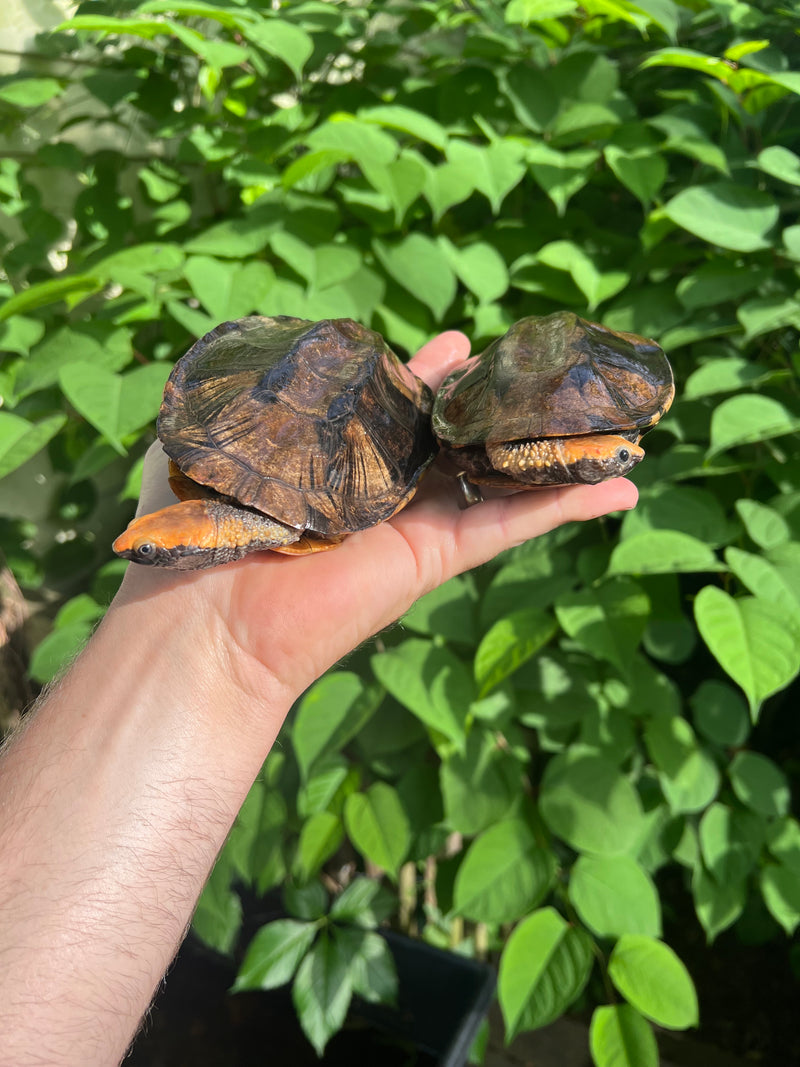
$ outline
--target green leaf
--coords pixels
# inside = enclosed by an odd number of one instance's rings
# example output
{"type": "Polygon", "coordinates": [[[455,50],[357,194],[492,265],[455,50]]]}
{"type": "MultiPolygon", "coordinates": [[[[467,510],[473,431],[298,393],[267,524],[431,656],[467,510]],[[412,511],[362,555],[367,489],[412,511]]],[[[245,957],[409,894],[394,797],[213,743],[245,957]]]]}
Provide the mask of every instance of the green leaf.
{"type": "Polygon", "coordinates": [[[562,152],[542,142],[533,145],[528,149],[527,158],[532,173],[536,181],[552,201],[559,216],[563,216],[569,201],[577,192],[587,184],[599,155],[594,149],[578,149],[568,152],[562,152]]]}
{"type": "Polygon", "coordinates": [[[332,170],[341,162],[346,162],[350,158],[348,152],[342,149],[321,149],[307,152],[292,162],[283,173],[281,181],[284,187],[288,189],[316,175],[323,175],[332,170]]]}
{"type": "Polygon", "coordinates": [[[357,250],[346,245],[318,243],[313,247],[293,234],[283,231],[278,231],[272,236],[271,245],[276,254],[304,278],[312,288],[324,289],[346,280],[354,275],[362,265],[361,256],[357,250]]]}
{"type": "Polygon", "coordinates": [[[800,428],[800,420],[792,415],[780,402],[769,397],[755,394],[743,394],[726,399],[713,410],[711,421],[709,458],[727,449],[749,443],[762,442],[781,435],[797,432],[800,428]]]}
{"type": "Polygon", "coordinates": [[[774,606],[755,598],[734,598],[717,587],[707,586],[697,594],[694,606],[695,619],[703,639],[724,670],[741,686],[748,698],[753,722],[757,719],[761,704],[767,697],[785,687],[800,671],[800,643],[797,635],[776,612],[774,606]]]}
{"type": "Polygon", "coordinates": [[[614,295],[626,286],[631,276],[623,271],[612,271],[604,272],[597,267],[592,259],[577,245],[565,239],[551,242],[540,249],[537,258],[539,262],[556,269],[568,271],[578,287],[585,296],[589,310],[594,310],[598,304],[614,295]]]}
{"type": "Polygon", "coordinates": [[[45,331],[45,324],[36,319],[17,315],[11,320],[0,326],[0,350],[7,352],[13,352],[26,357],[31,350],[41,339],[45,331]]]}
{"type": "MultiPolygon", "coordinates": [[[[729,301],[754,290],[769,277],[770,272],[761,267],[749,269],[721,258],[716,258],[703,264],[695,271],[682,278],[675,291],[684,307],[693,310],[700,308],[717,306],[721,291],[729,301]]],[[[709,360],[694,371],[686,383],[682,394],[695,396],[737,389],[763,373],[762,369],[741,358],[730,357],[723,359],[709,360]],[[699,389],[700,382],[704,388],[699,389]]]]}
{"type": "Polygon", "coordinates": [[[316,943],[301,962],[292,989],[292,999],[303,1030],[320,1058],[329,1039],[341,1028],[347,1013],[352,995],[352,983],[349,954],[340,942],[323,930],[316,943]]]}
{"type": "Polygon", "coordinates": [[[58,382],[60,369],[72,362],[85,361],[109,371],[120,371],[131,361],[132,351],[130,336],[126,329],[118,329],[104,335],[101,340],[67,326],[50,330],[45,340],[39,344],[20,367],[15,379],[15,389],[18,399],[48,387],[58,382]]]}
{"type": "Polygon", "coordinates": [[[293,870],[300,880],[307,881],[317,873],[325,861],[331,857],[341,845],[344,835],[341,821],[335,813],[320,810],[304,821],[299,837],[293,870]]]}
{"type": "Polygon", "coordinates": [[[626,933],[644,934],[655,937],[661,936],[661,915],[659,898],[655,887],[649,876],[635,860],[628,856],[597,856],[581,855],[570,872],[569,889],[570,899],[580,918],[599,938],[618,937],[626,933]]]}
{"type": "Polygon", "coordinates": [[[492,732],[474,727],[467,738],[466,749],[463,754],[455,753],[443,761],[440,771],[441,789],[445,810],[445,819],[450,829],[466,834],[477,834],[510,815],[520,796],[521,788],[521,774],[519,764],[500,745],[492,732]]]}
{"type": "Polygon", "coordinates": [[[763,371],[746,360],[734,356],[723,359],[712,359],[700,365],[688,378],[684,390],[684,398],[691,399],[716,395],[720,393],[739,391],[756,381],[763,376],[763,371]]]}
{"type": "Polygon", "coordinates": [[[424,234],[415,232],[393,244],[378,240],[374,241],[373,246],[379,259],[391,277],[432,311],[437,320],[441,320],[456,295],[456,278],[444,252],[434,240],[424,234]]]}
{"type": "Polygon", "coordinates": [[[167,32],[167,28],[161,20],[149,19],[119,18],[111,16],[95,15],[77,15],[56,27],[58,32],[69,30],[76,30],[89,32],[110,33],[116,35],[130,34],[152,40],[158,36],[164,36],[167,32]]]}
{"type": "Polygon", "coordinates": [[[786,617],[787,622],[800,634],[800,600],[790,586],[786,573],[764,556],[753,554],[731,547],[725,551],[725,558],[731,570],[745,587],[755,596],[763,602],[773,602],[786,617]]]}
{"type": "Polygon", "coordinates": [[[23,108],[38,107],[50,100],[61,92],[62,86],[57,79],[45,77],[39,78],[33,77],[18,76],[14,79],[0,86],[0,100],[23,108]]]}
{"type": "Polygon", "coordinates": [[[374,714],[381,702],[381,692],[375,685],[368,687],[355,673],[338,671],[325,675],[308,690],[302,699],[292,727],[292,741],[303,781],[307,781],[313,767],[326,753],[339,751],[374,714]]]}
{"type": "Polygon", "coordinates": [[[720,571],[725,569],[709,546],[695,537],[677,530],[653,530],[627,538],[616,546],[612,553],[608,570],[610,574],[634,574],[685,573],[711,571],[720,571]]]}
{"type": "Polygon", "coordinates": [[[232,42],[221,40],[210,39],[184,25],[173,20],[165,20],[164,26],[192,52],[202,59],[212,68],[222,68],[230,66],[238,66],[248,61],[250,57],[248,50],[232,42]]]}
{"type": "Polygon", "coordinates": [[[698,1009],[697,998],[693,983],[684,965],[668,946],[650,937],[636,934],[625,934],[620,939],[612,952],[608,967],[609,977],[619,991],[637,1011],[657,1024],[669,1029],[685,1029],[698,1024],[698,1009]]]}
{"type": "Polygon", "coordinates": [[[694,722],[699,732],[717,745],[728,746],[740,746],[747,740],[751,726],[747,706],[737,690],[723,682],[708,678],[702,682],[690,699],[694,722]]]}
{"type": "Polygon", "coordinates": [[[497,822],[472,842],[459,868],[454,887],[454,906],[461,915],[478,922],[507,923],[522,917],[540,902],[551,887],[556,873],[555,858],[552,852],[538,845],[529,826],[519,818],[497,822]]]}
{"type": "Polygon", "coordinates": [[[342,956],[348,960],[353,993],[359,995],[370,1003],[396,1004],[398,987],[398,977],[393,955],[385,939],[375,932],[334,926],[331,932],[342,956]]]}
{"type": "Polygon", "coordinates": [[[320,881],[314,881],[299,885],[290,882],[283,887],[283,898],[286,909],[292,917],[303,920],[319,920],[325,916],[329,901],[327,891],[320,881]]]}
{"type": "Polygon", "coordinates": [[[29,670],[31,677],[37,682],[43,685],[49,682],[68,666],[85,645],[93,629],[91,623],[82,621],[54,629],[38,644],[32,655],[29,670]]]}
{"type": "MultiPolygon", "coordinates": [[[[736,531],[717,496],[709,490],[687,485],[657,485],[640,490],[639,506],[624,515],[621,537],[624,542],[645,532],[655,530],[669,530],[678,531],[711,546],[729,543],[736,531]]],[[[670,542],[657,541],[650,546],[655,552],[669,548],[670,542]]]]}
{"type": "Polygon", "coordinates": [[[642,69],[657,66],[671,66],[693,70],[719,78],[724,81],[728,81],[734,73],[734,67],[722,59],[688,48],[673,47],[659,49],[646,58],[641,65],[642,69]]]}
{"type": "Polygon", "coordinates": [[[63,300],[74,298],[82,298],[88,294],[100,291],[103,287],[103,282],[97,277],[86,273],[51,279],[37,283],[9,297],[0,307],[0,321],[19,314],[63,300]]]}
{"type": "Polygon", "coordinates": [[[753,297],[737,307],[737,316],[745,331],[745,339],[749,341],[756,337],[788,327],[800,327],[800,301],[793,295],[781,290],[767,295],[753,297]]]}
{"type": "Polygon", "coordinates": [[[313,130],[307,139],[307,143],[312,150],[331,149],[342,152],[361,166],[386,166],[394,160],[398,153],[398,144],[393,137],[370,123],[362,122],[347,114],[337,114],[322,125],[313,130]]]}
{"type": "Polygon", "coordinates": [[[424,190],[427,178],[428,167],[425,161],[415,153],[410,151],[403,151],[398,158],[386,164],[373,164],[366,161],[362,162],[362,169],[366,178],[376,190],[386,196],[395,213],[395,224],[399,227],[409,207],[424,190]]]}
{"type": "Polygon", "coordinates": [[[364,793],[355,793],[348,797],[345,806],[345,822],[348,834],[356,848],[375,865],[385,870],[395,881],[401,864],[407,855],[411,842],[410,827],[396,790],[385,782],[377,782],[364,793]]]}
{"type": "Polygon", "coordinates": [[[779,512],[755,500],[744,498],[737,501],[735,505],[738,514],[744,524],[749,537],[761,548],[767,550],[789,541],[791,537],[791,530],[788,523],[779,512]]]}
{"type": "Polygon", "coordinates": [[[70,403],[119,451],[125,454],[122,438],[140,428],[155,418],[159,409],[166,379],[171,367],[162,363],[153,363],[133,370],[124,375],[117,375],[86,362],[73,362],[62,368],[59,375],[61,386],[70,403]]]}
{"type": "Polygon", "coordinates": [[[247,25],[248,19],[235,17],[230,10],[216,6],[203,0],[145,0],[145,2],[137,5],[136,11],[141,14],[171,14],[185,18],[204,18],[213,19],[229,29],[235,30],[247,25]]]}
{"type": "Polygon", "coordinates": [[[760,874],[760,887],[766,906],[775,919],[791,938],[800,922],[800,882],[796,871],[777,864],[766,864],[760,874]]]}
{"type": "Polygon", "coordinates": [[[587,754],[573,749],[551,759],[544,772],[539,801],[541,815],[550,830],[578,851],[599,855],[616,855],[630,851],[642,829],[643,813],[639,797],[628,778],[607,757],[587,754]]]}
{"type": "Polygon", "coordinates": [[[658,1067],[659,1057],[657,1042],[651,1027],[634,1008],[627,1004],[596,1007],[592,1016],[589,1039],[591,1055],[596,1067],[658,1067]]]}
{"type": "Polygon", "coordinates": [[[7,411],[0,411],[0,479],[22,465],[39,452],[63,427],[67,420],[65,415],[58,413],[50,415],[35,423],[7,411]]]}
{"type": "Polygon", "coordinates": [[[450,651],[425,640],[411,639],[385,652],[374,655],[370,661],[373,671],[378,679],[394,697],[428,726],[455,742],[463,742],[465,721],[470,704],[477,695],[475,687],[462,661],[450,651]]]}
{"type": "Polygon", "coordinates": [[[783,865],[800,875],[800,824],[793,816],[771,821],[767,829],[767,843],[770,854],[778,860],[783,865]]]}
{"type": "Polygon", "coordinates": [[[484,696],[515,671],[541,648],[550,641],[557,631],[557,625],[552,615],[534,608],[511,613],[494,624],[482,639],[475,653],[474,669],[480,697],[484,696]]]}
{"type": "Polygon", "coordinates": [[[696,866],[692,874],[692,892],[696,914],[706,933],[707,940],[710,944],[719,933],[728,928],[740,917],[744,910],[748,894],[748,885],[746,881],[727,881],[720,883],[700,866],[696,866]]]}
{"type": "Polygon", "coordinates": [[[315,938],[319,924],[315,922],[308,922],[291,919],[280,919],[262,926],[251,940],[233,986],[234,992],[249,989],[272,989],[285,984],[292,979],[301,961],[309,950],[315,938]]]}
{"type": "Polygon", "coordinates": [[[800,157],[788,148],[780,145],[774,145],[762,150],[757,156],[756,163],[762,171],[791,185],[800,186],[800,157]]]}
{"type": "Polygon", "coordinates": [[[297,795],[297,812],[304,817],[331,809],[337,799],[343,797],[341,790],[352,791],[357,787],[352,779],[347,761],[336,753],[329,753],[326,757],[321,759],[312,769],[297,795]]]}
{"type": "Polygon", "coordinates": [[[395,129],[408,134],[416,139],[425,141],[442,151],[447,147],[448,136],[444,127],[423,112],[402,105],[386,104],[361,109],[357,115],[360,120],[395,129]]]}
{"type": "Polygon", "coordinates": [[[306,62],[312,55],[314,48],[314,41],[305,30],[281,17],[275,16],[256,22],[242,19],[240,24],[244,37],[287,65],[299,81],[306,62]]]}
{"type": "Polygon", "coordinates": [[[671,810],[675,813],[690,813],[703,811],[717,794],[720,783],[719,771],[712,755],[698,744],[691,726],[686,719],[679,715],[660,714],[653,717],[646,723],[644,735],[648,751],[659,772],[659,781],[671,810]]]}
{"type": "Polygon", "coordinates": [[[474,644],[477,639],[475,618],[476,596],[469,580],[461,576],[456,576],[417,600],[403,617],[403,625],[416,632],[428,635],[437,634],[459,643],[474,644]]]}
{"type": "Polygon", "coordinates": [[[577,0],[510,0],[505,10],[505,21],[510,24],[521,24],[526,26],[533,22],[542,22],[573,14],[578,8],[577,0]]]}
{"type": "Polygon", "coordinates": [[[182,270],[196,296],[213,317],[219,321],[231,321],[255,312],[264,304],[275,279],[275,273],[268,264],[255,261],[239,266],[213,257],[197,255],[189,258],[182,270]]]}
{"type": "Polygon", "coordinates": [[[704,813],[699,823],[699,842],[704,863],[714,880],[720,885],[743,882],[755,868],[764,842],[765,828],[764,820],[747,811],[714,802],[704,813]]]}
{"type": "Polygon", "coordinates": [[[499,966],[498,993],[506,1028],[506,1036],[509,1041],[519,1032],[544,1026],[558,1018],[577,997],[585,986],[592,966],[591,942],[585,932],[570,926],[552,907],[537,910],[514,929],[505,946],[499,966]]]}
{"type": "Polygon", "coordinates": [[[693,185],[682,190],[665,205],[664,212],[677,225],[711,244],[738,251],[750,252],[770,246],[770,232],[779,219],[779,206],[770,195],[750,187],[722,181],[705,185],[693,185]]]}
{"type": "Polygon", "coordinates": [[[392,915],[396,906],[396,898],[389,890],[376,881],[369,878],[358,876],[334,899],[330,912],[330,918],[368,928],[375,927],[392,915]]]}
{"type": "Polygon", "coordinates": [[[225,863],[218,861],[212,871],[200,896],[192,918],[192,930],[203,941],[218,952],[230,955],[240,930],[242,921],[241,897],[231,888],[231,872],[225,863]]]}
{"type": "Polygon", "coordinates": [[[231,218],[215,224],[188,240],[184,246],[185,252],[234,259],[239,259],[262,252],[274,230],[281,227],[281,212],[278,205],[271,203],[257,206],[245,214],[231,218]]]}
{"type": "Polygon", "coordinates": [[[740,751],[734,757],[728,770],[728,774],[734,793],[745,806],[767,817],[785,816],[788,812],[791,798],[788,781],[783,773],[771,759],[759,753],[750,751],[740,751]]]}
{"type": "Polygon", "coordinates": [[[450,263],[458,277],[477,298],[480,304],[485,304],[497,300],[506,293],[510,281],[507,267],[499,252],[490,244],[480,241],[459,249],[443,237],[440,242],[450,263]]]}
{"type": "Polygon", "coordinates": [[[626,577],[614,577],[599,586],[565,594],[556,601],[555,609],[558,620],[565,632],[590,654],[608,660],[625,676],[628,672],[632,656],[643,635],[650,610],[649,600],[639,585],[626,577]]]}
{"type": "Polygon", "coordinates": [[[486,196],[494,214],[498,214],[506,196],[521,180],[525,173],[525,165],[523,161],[524,149],[518,142],[510,140],[495,140],[485,147],[476,145],[462,139],[453,139],[448,143],[447,154],[448,160],[456,164],[470,169],[475,188],[486,196]]]}
{"type": "Polygon", "coordinates": [[[607,163],[620,182],[625,186],[640,200],[644,207],[648,207],[662,186],[668,174],[667,164],[663,157],[651,147],[647,148],[642,147],[629,151],[613,144],[605,146],[604,155],[607,163]]]}
{"type": "Polygon", "coordinates": [[[467,159],[449,161],[430,168],[427,172],[423,192],[430,205],[433,212],[434,221],[438,222],[449,208],[468,199],[476,188],[472,167],[467,159]]]}

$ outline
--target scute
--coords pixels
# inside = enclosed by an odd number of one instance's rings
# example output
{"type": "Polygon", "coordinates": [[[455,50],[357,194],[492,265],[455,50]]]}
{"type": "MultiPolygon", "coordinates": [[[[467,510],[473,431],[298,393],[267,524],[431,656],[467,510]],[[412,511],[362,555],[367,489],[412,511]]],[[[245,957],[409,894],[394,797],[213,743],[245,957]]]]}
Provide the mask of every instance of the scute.
{"type": "Polygon", "coordinates": [[[253,316],[217,327],[202,339],[177,363],[167,383],[157,429],[166,452],[188,478],[296,528],[329,538],[364,529],[391,516],[413,494],[417,481],[436,454],[430,425],[431,391],[406,368],[378,334],[346,318],[314,323],[296,318],[253,316]]]}
{"type": "Polygon", "coordinates": [[[514,324],[507,333],[448,377],[437,394],[433,415],[434,432],[443,443],[457,447],[491,442],[603,433],[645,432],[668,407],[675,392],[671,369],[661,349],[654,343],[630,334],[612,331],[567,311],[544,317],[528,317],[514,324]]]}

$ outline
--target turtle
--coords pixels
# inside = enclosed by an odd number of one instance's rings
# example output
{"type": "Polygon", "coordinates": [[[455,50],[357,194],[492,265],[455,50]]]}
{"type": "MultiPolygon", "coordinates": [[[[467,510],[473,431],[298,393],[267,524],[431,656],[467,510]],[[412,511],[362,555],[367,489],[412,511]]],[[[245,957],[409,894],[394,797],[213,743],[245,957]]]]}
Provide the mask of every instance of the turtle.
{"type": "Polygon", "coordinates": [[[264,549],[290,554],[304,554],[334,547],[347,535],[383,522],[407,505],[437,451],[431,427],[432,391],[406,367],[378,333],[346,318],[313,321],[287,316],[253,316],[219,325],[195,343],[176,364],[167,381],[156,430],[170,461],[170,486],[180,502],[134,520],[112,545],[117,555],[142,564],[186,570],[215,566],[264,549]]]}
{"type": "Polygon", "coordinates": [[[468,359],[445,379],[435,397],[432,423],[444,459],[470,483],[521,488],[597,482],[629,472],[645,455],[638,441],[668,410],[674,395],[673,374],[666,356],[656,343],[633,334],[615,331],[563,310],[547,316],[522,318],[478,355],[468,359]]]}

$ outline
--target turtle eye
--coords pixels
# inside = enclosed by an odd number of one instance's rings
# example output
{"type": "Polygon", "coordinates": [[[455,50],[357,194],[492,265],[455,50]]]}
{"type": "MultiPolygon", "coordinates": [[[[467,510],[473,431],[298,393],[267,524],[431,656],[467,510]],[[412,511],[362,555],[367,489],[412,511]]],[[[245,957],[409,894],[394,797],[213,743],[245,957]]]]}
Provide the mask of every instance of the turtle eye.
{"type": "Polygon", "coordinates": [[[154,556],[156,549],[153,543],[145,541],[136,546],[136,552],[137,556],[143,559],[148,560],[154,556]]]}
{"type": "Polygon", "coordinates": [[[628,462],[630,458],[630,454],[629,450],[623,447],[617,450],[617,457],[620,462],[624,464],[628,462]]]}

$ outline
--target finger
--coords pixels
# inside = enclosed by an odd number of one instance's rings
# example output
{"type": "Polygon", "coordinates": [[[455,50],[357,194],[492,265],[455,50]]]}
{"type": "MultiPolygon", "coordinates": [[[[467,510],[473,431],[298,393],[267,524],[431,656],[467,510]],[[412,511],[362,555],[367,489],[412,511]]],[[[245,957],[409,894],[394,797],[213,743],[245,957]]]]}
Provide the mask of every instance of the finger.
{"type": "Polygon", "coordinates": [[[502,551],[544,534],[567,522],[590,520],[614,511],[631,509],[636,503],[639,491],[628,479],[614,479],[595,485],[572,486],[540,491],[523,492],[487,501],[460,514],[456,532],[456,548],[463,569],[468,569],[486,561],[502,551]]]}
{"type": "Polygon", "coordinates": [[[581,485],[523,492],[491,499],[455,514],[450,494],[426,501],[426,508],[409,508],[392,522],[402,533],[415,555],[422,585],[427,589],[452,576],[485,563],[499,553],[546,533],[567,522],[586,521],[619,510],[627,510],[635,506],[638,496],[637,488],[626,479],[615,479],[596,485],[581,485]],[[433,537],[432,527],[439,531],[433,537]]]}
{"type": "Polygon", "coordinates": [[[470,348],[469,338],[459,331],[452,330],[444,332],[425,344],[408,363],[409,367],[435,391],[440,385],[445,376],[456,366],[469,356],[470,348]]]}
{"type": "Polygon", "coordinates": [[[176,502],[176,498],[169,488],[168,481],[168,460],[160,441],[156,440],[149,448],[145,455],[140,496],[136,511],[136,517],[152,512],[176,502]]]}

